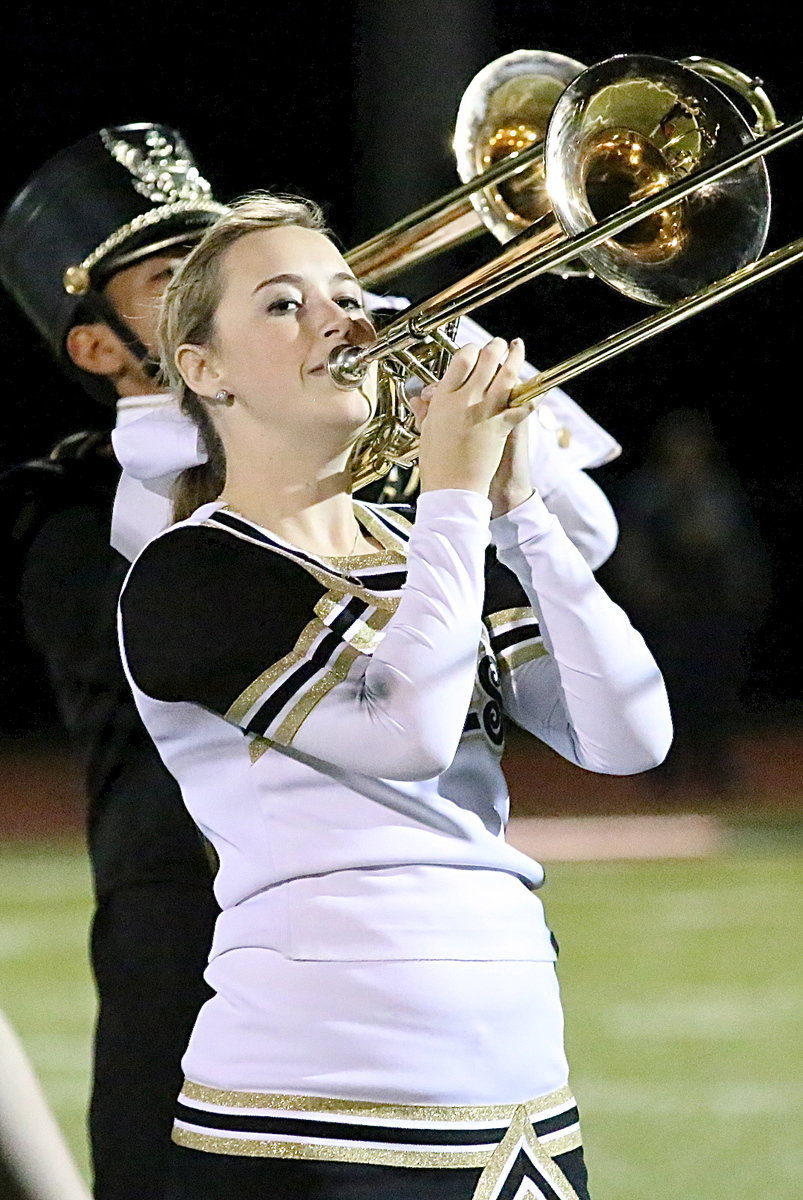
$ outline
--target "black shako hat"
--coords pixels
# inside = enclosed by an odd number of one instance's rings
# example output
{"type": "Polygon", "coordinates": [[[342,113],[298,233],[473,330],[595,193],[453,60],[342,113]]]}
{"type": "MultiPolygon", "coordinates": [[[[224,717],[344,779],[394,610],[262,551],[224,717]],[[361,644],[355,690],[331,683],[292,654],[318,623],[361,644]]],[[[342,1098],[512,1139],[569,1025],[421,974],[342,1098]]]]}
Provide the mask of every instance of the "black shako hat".
{"type": "Polygon", "coordinates": [[[201,176],[181,133],[168,127],[144,122],[101,129],[53,156],[31,178],[10,204],[0,223],[0,279],[57,356],[61,365],[70,370],[63,344],[82,307],[114,272],[163,249],[199,237],[227,208],[213,199],[209,183],[201,176]]]}

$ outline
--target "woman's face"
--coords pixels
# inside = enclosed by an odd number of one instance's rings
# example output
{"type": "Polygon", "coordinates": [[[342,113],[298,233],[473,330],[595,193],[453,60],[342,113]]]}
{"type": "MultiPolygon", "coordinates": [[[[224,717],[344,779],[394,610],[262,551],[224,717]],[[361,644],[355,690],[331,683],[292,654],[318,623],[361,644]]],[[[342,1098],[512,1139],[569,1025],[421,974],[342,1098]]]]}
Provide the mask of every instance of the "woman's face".
{"type": "Polygon", "coordinates": [[[373,375],[369,375],[362,390],[344,391],[334,385],[325,366],[333,350],[345,344],[363,344],[373,336],[372,326],[363,312],[361,288],[338,250],[323,233],[297,226],[283,226],[254,232],[241,238],[226,252],[222,264],[223,290],[215,321],[214,357],[224,387],[263,423],[299,431],[335,425],[354,432],[369,419],[374,403],[373,375]]]}

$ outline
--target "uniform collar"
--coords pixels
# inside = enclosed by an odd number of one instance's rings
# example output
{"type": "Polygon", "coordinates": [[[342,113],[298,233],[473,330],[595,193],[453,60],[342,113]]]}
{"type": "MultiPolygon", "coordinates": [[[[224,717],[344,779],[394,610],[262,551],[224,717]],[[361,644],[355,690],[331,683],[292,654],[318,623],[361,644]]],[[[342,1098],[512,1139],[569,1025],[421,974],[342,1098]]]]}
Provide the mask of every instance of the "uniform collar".
{"type": "Polygon", "coordinates": [[[149,395],[123,398],[118,402],[116,426],[111,436],[114,452],[125,472],[142,481],[162,480],[166,477],[176,478],[183,470],[206,462],[208,457],[198,428],[193,421],[182,413],[174,397],[168,394],[149,395]]]}

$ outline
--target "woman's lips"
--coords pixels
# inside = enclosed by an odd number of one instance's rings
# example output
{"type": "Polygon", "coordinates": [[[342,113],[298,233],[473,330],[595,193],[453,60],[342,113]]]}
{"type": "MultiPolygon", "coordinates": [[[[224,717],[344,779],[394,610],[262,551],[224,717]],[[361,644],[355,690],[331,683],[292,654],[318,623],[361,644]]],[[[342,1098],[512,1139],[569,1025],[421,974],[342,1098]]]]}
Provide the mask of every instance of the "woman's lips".
{"type": "Polygon", "coordinates": [[[346,342],[334,347],[327,358],[306,372],[310,375],[330,375],[329,368],[329,364],[337,353],[342,350],[351,348],[351,344],[346,342]]]}

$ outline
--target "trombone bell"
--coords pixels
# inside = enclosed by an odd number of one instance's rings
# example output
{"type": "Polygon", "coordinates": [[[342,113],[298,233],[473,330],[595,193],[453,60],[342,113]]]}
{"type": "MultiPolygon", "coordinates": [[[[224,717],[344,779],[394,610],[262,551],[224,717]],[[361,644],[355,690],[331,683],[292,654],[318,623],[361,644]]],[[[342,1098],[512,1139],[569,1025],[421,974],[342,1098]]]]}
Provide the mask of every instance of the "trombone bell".
{"type": "MultiPolygon", "coordinates": [[[[726,160],[754,141],[752,131],[733,103],[713,83],[685,66],[654,56],[630,55],[611,58],[585,71],[566,87],[555,107],[546,142],[545,161],[551,199],[558,221],[570,236],[687,177],[726,160]]],[[[767,237],[770,208],[768,175],[762,158],[584,252],[583,260],[595,274],[628,296],[656,305],[671,304],[758,258],[767,237]]]]}
{"type": "MultiPolygon", "coordinates": [[[[480,176],[502,160],[518,154],[545,139],[551,116],[558,100],[570,82],[586,68],[578,61],[556,53],[537,50],[519,50],[492,61],[476,75],[464,93],[457,114],[453,144],[458,173],[465,184],[480,176]]],[[[543,156],[525,170],[501,182],[477,190],[472,196],[472,204],[485,225],[503,245],[535,222],[550,214],[552,209],[545,182],[543,156]]]]}

